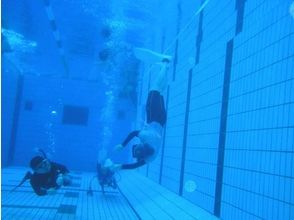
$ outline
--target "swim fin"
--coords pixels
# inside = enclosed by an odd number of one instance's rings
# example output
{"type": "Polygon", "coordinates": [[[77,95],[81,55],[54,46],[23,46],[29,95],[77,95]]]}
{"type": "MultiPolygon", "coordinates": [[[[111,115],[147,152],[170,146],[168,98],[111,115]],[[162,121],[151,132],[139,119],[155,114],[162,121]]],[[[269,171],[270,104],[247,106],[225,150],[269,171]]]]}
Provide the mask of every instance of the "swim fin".
{"type": "Polygon", "coordinates": [[[161,54],[145,48],[139,48],[137,47],[133,49],[134,54],[136,58],[144,62],[151,63],[168,62],[170,62],[172,58],[173,57],[165,54],[161,54]]]}

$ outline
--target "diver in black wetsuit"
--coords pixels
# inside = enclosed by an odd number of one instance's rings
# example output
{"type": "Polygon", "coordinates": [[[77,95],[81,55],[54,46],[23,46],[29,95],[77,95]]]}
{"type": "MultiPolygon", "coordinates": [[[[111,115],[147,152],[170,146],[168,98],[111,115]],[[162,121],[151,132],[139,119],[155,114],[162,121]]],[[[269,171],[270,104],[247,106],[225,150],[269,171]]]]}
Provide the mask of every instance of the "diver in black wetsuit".
{"type": "Polygon", "coordinates": [[[71,184],[71,177],[68,175],[69,171],[65,166],[54,162],[49,161],[48,159],[40,156],[36,156],[31,160],[30,165],[31,169],[32,168],[34,172],[30,177],[30,183],[35,193],[40,196],[56,193],[54,191],[62,186],[66,186],[71,184]]]}

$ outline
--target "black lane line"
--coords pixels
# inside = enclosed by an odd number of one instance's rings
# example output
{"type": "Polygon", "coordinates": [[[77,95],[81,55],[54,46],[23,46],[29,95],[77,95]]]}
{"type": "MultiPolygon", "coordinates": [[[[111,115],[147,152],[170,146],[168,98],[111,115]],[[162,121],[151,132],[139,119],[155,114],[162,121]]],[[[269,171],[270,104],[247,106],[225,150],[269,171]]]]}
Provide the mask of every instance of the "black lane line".
{"type": "Polygon", "coordinates": [[[37,209],[35,208],[40,209],[51,209],[55,210],[56,209],[57,211],[58,207],[41,206],[34,206],[18,205],[8,205],[2,204],[1,207],[4,208],[18,208],[33,209],[37,209]]]}
{"type": "Polygon", "coordinates": [[[235,36],[239,34],[243,30],[244,16],[245,6],[246,0],[236,0],[235,5],[235,10],[237,11],[236,24],[235,32],[235,36]]]}
{"type": "MultiPolygon", "coordinates": [[[[16,190],[12,192],[10,193],[33,193],[33,191],[21,190],[16,190]]],[[[64,193],[58,192],[58,193],[53,194],[55,195],[64,195],[64,193]]],[[[5,192],[9,192],[12,190],[3,190],[3,189],[0,191],[5,192]]]]}
{"type": "MultiPolygon", "coordinates": [[[[59,190],[64,190],[79,191],[87,192],[89,190],[87,189],[81,189],[66,187],[64,187],[59,190]]],[[[16,185],[6,184],[2,184],[1,187],[5,186],[6,187],[16,187],[16,185]]],[[[117,193],[119,192],[111,191],[105,191],[105,193],[119,194],[117,193]]],[[[31,188],[31,186],[21,186],[18,188],[31,188]]],[[[97,192],[102,193],[102,191],[100,190],[92,190],[92,192],[97,192]]],[[[12,189],[8,190],[3,190],[3,189],[0,191],[9,191],[12,189]]],[[[17,190],[14,192],[20,191],[22,190],[17,190]]],[[[31,192],[33,191],[29,191],[27,192],[31,192]]],[[[63,194],[65,193],[61,193],[59,194],[63,194]]]]}
{"type": "MultiPolygon", "coordinates": [[[[71,188],[65,187],[67,188],[63,188],[64,190],[79,191],[88,192],[88,189],[83,189],[71,188]]],[[[111,191],[105,191],[105,193],[119,194],[117,193],[119,192],[111,191]]],[[[102,193],[102,191],[100,190],[92,190],[92,192],[97,192],[102,193]]]]}
{"type": "Polygon", "coordinates": [[[221,201],[222,195],[223,177],[225,150],[226,139],[227,127],[227,116],[229,101],[230,86],[231,70],[233,54],[233,49],[234,41],[232,38],[227,44],[226,52],[225,67],[223,83],[223,88],[222,103],[221,112],[220,119],[221,117],[219,132],[218,154],[217,163],[216,180],[215,191],[214,214],[215,216],[220,217],[222,200],[221,201]]]}
{"type": "Polygon", "coordinates": [[[184,132],[182,146],[181,165],[180,173],[179,190],[178,194],[181,196],[183,196],[183,188],[184,182],[183,184],[184,178],[185,169],[186,155],[187,143],[188,133],[189,119],[190,107],[191,91],[192,79],[193,69],[190,69],[189,71],[188,86],[186,100],[186,108],[185,117],[184,132]]]}
{"type": "Polygon", "coordinates": [[[198,33],[196,37],[196,49],[195,64],[199,64],[200,56],[200,52],[201,44],[203,37],[203,27],[202,29],[203,23],[203,10],[202,10],[199,16],[198,31],[198,33]]]}
{"type": "MultiPolygon", "coordinates": [[[[161,153],[160,165],[159,178],[159,183],[161,186],[162,180],[163,164],[165,149],[166,132],[166,124],[165,124],[163,132],[163,137],[161,153]]],[[[165,105],[166,113],[166,119],[168,116],[168,106],[169,100],[170,86],[168,86],[167,91],[166,106],[165,105]]]]}
{"type": "Polygon", "coordinates": [[[14,157],[16,145],[16,140],[18,129],[19,121],[19,117],[21,112],[21,108],[23,92],[24,81],[24,77],[25,76],[21,75],[18,77],[17,86],[17,90],[15,100],[14,110],[13,117],[13,121],[11,130],[10,143],[9,142],[8,157],[7,164],[8,166],[12,164],[14,160],[14,157]]]}

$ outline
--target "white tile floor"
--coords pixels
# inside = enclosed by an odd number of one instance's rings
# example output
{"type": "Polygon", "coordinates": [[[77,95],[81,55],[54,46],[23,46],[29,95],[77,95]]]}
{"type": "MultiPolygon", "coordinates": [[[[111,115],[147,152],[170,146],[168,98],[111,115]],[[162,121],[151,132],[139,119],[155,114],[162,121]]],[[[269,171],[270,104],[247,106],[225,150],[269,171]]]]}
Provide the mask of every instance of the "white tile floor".
{"type": "Polygon", "coordinates": [[[213,216],[184,199],[171,192],[134,171],[129,171],[121,173],[121,180],[118,184],[120,189],[118,190],[107,189],[107,193],[104,195],[100,192],[100,188],[96,180],[93,181],[92,188],[94,192],[93,196],[87,195],[88,186],[91,179],[95,173],[81,173],[73,172],[74,181],[72,186],[60,189],[57,194],[40,197],[34,194],[28,182],[14,192],[8,192],[19,183],[26,172],[26,168],[16,167],[2,169],[2,220],[11,220],[52,219],[75,219],[80,220],[111,219],[120,220],[144,219],[142,220],[157,219],[163,220],[170,219],[179,219],[183,220],[194,219],[217,219],[213,216]]]}

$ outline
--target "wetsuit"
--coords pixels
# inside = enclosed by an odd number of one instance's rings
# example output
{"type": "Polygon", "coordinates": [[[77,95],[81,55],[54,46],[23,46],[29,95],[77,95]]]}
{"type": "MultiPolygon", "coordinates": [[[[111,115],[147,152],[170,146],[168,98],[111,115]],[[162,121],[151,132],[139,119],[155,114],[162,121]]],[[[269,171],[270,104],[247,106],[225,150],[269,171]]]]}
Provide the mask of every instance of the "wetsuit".
{"type": "Polygon", "coordinates": [[[164,126],[166,122],[166,113],[163,96],[157,91],[153,90],[149,92],[147,101],[146,105],[147,123],[142,130],[138,130],[131,132],[123,142],[122,145],[125,147],[132,138],[138,137],[143,144],[148,144],[154,151],[154,153],[143,159],[139,160],[135,163],[129,164],[122,164],[122,169],[133,169],[144,165],[148,162],[153,161],[156,157],[161,146],[162,135],[162,131],[164,126]]]}
{"type": "Polygon", "coordinates": [[[35,173],[31,176],[30,183],[35,193],[40,196],[45,195],[47,194],[47,190],[50,188],[54,188],[56,189],[60,187],[60,186],[57,185],[56,180],[59,174],[66,174],[70,171],[64,166],[53,162],[49,162],[51,163],[51,170],[47,173],[42,174],[36,173],[35,173]]]}

